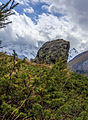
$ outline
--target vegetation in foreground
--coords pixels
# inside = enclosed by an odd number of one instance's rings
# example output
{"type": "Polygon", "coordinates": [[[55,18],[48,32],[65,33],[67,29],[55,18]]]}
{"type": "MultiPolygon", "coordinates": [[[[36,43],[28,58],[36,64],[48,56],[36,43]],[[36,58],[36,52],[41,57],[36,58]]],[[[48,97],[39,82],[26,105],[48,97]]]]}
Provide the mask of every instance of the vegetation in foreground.
{"type": "Polygon", "coordinates": [[[18,59],[14,57],[16,55],[10,56],[8,56],[2,53],[0,53],[0,120],[88,120],[88,78],[84,76],[74,73],[66,69],[66,65],[64,61],[60,60],[51,68],[47,66],[40,66],[36,64],[34,65],[28,63],[25,59],[23,60],[18,59]]]}

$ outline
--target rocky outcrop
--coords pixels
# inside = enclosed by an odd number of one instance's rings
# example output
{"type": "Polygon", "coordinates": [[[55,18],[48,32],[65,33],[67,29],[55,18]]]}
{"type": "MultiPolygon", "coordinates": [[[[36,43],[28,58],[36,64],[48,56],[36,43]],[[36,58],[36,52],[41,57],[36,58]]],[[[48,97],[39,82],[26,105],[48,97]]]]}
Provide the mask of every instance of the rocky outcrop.
{"type": "Polygon", "coordinates": [[[47,64],[53,64],[58,61],[60,57],[65,58],[67,61],[68,56],[68,52],[70,47],[70,43],[69,42],[62,39],[58,39],[56,40],[55,40],[47,42],[44,44],[43,45],[39,50],[36,57],[35,56],[34,62],[42,64],[44,63],[47,64]]]}

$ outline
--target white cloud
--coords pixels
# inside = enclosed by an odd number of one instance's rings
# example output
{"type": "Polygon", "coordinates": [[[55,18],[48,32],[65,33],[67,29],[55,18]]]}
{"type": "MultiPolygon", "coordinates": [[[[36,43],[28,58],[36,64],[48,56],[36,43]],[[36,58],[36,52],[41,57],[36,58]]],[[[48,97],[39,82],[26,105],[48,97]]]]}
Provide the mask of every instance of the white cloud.
{"type": "MultiPolygon", "coordinates": [[[[3,42],[3,46],[6,46],[2,49],[5,51],[11,52],[11,50],[16,49],[16,50],[20,56],[23,55],[24,55],[30,58],[31,57],[33,57],[37,51],[39,47],[39,44],[45,42],[49,40],[54,40],[58,38],[62,38],[71,42],[71,48],[75,48],[80,52],[88,49],[88,33],[87,35],[88,27],[88,17],[87,13],[88,9],[87,4],[88,3],[87,0],[45,0],[40,0],[41,2],[45,2],[48,4],[44,6],[41,7],[44,9],[48,9],[49,12],[51,12],[51,14],[46,14],[44,13],[40,15],[38,15],[37,24],[34,24],[30,17],[27,17],[25,14],[21,15],[20,14],[16,12],[16,15],[10,16],[10,20],[14,21],[13,22],[13,23],[9,25],[4,29],[0,30],[0,37],[3,42]],[[59,14],[60,12],[64,16],[59,18],[53,15],[54,12],[59,14]]],[[[22,4],[28,5],[29,2],[36,3],[40,1],[38,0],[20,0],[18,1],[22,4]]],[[[34,12],[30,6],[28,10],[28,7],[23,11],[28,12],[34,12]]],[[[15,0],[17,1],[19,0],[15,0]]]]}
{"type": "Polygon", "coordinates": [[[28,14],[34,13],[34,9],[31,7],[27,8],[25,8],[24,11],[26,13],[30,13],[28,14]]]}
{"type": "MultiPolygon", "coordinates": [[[[72,22],[76,22],[74,23],[79,24],[79,26],[86,30],[88,30],[87,27],[88,29],[88,0],[48,0],[47,2],[47,0],[43,0],[43,2],[46,1],[45,2],[50,4],[49,8],[48,8],[50,13],[51,10],[51,12],[55,12],[67,15],[68,16],[71,18],[72,22]]],[[[42,3],[42,0],[41,1],[42,3]]]]}
{"type": "Polygon", "coordinates": [[[25,5],[28,6],[30,2],[30,0],[14,0],[21,5],[25,5]]]}
{"type": "Polygon", "coordinates": [[[45,3],[50,4],[51,2],[51,0],[40,0],[41,3],[45,3]]]}
{"type": "Polygon", "coordinates": [[[35,25],[31,19],[25,15],[26,14],[21,15],[17,13],[15,14],[17,15],[10,16],[10,20],[14,21],[13,22],[13,23],[9,25],[5,28],[0,30],[0,37],[3,42],[3,51],[8,51],[6,52],[11,53],[11,50],[15,49],[19,55],[20,56],[24,55],[25,56],[29,58],[34,56],[37,51],[39,47],[39,43],[48,41],[49,40],[54,40],[58,38],[62,38],[71,42],[71,47],[80,48],[81,51],[83,49],[81,48],[80,47],[83,42],[83,45],[87,43],[86,38],[88,38],[88,35],[85,36],[85,32],[84,32],[72,22],[71,22],[69,18],[65,17],[62,17],[59,19],[55,16],[48,14],[50,15],[45,14],[39,15],[39,19],[37,20],[37,24],[35,25]]]}
{"type": "Polygon", "coordinates": [[[88,38],[87,40],[88,35],[87,34],[85,38],[85,34],[84,36],[85,32],[83,32],[81,28],[69,20],[71,19],[66,17],[67,16],[63,17],[59,18],[59,20],[56,16],[43,14],[39,16],[39,18],[37,26],[38,31],[40,31],[40,33],[44,38],[45,36],[45,40],[51,40],[59,38],[62,38],[71,42],[71,48],[75,47],[75,48],[79,49],[79,48],[84,41],[86,41],[85,43],[87,42],[88,38]],[[85,40],[83,39],[86,38],[85,40]]]}
{"type": "Polygon", "coordinates": [[[38,0],[31,0],[32,3],[38,3],[40,1],[38,0]]]}
{"type": "Polygon", "coordinates": [[[43,5],[42,8],[44,10],[48,10],[49,6],[47,5],[43,5]]]}

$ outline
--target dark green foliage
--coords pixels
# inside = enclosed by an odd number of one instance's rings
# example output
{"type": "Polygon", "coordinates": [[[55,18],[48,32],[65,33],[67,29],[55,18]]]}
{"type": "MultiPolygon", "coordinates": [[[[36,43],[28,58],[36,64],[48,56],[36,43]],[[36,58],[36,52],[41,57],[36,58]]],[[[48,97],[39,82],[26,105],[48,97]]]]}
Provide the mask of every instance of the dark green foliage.
{"type": "Polygon", "coordinates": [[[16,54],[15,50],[13,50],[13,71],[15,68],[15,60],[17,56],[17,52],[16,54]]]}
{"type": "Polygon", "coordinates": [[[61,59],[51,68],[42,66],[29,64],[26,60],[22,60],[15,58],[15,69],[12,73],[11,80],[9,74],[13,67],[13,56],[8,56],[2,53],[0,53],[0,120],[87,120],[88,118],[88,78],[84,76],[74,73],[66,69],[66,62],[61,59]]]}
{"type": "Polygon", "coordinates": [[[1,40],[0,42],[0,48],[2,48],[1,44],[2,42],[1,40]]]}

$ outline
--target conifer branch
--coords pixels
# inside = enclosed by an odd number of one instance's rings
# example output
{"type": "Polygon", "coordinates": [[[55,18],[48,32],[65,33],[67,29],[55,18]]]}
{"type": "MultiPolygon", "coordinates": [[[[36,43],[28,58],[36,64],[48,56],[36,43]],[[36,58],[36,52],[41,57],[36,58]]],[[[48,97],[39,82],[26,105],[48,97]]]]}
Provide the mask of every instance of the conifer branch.
{"type": "Polygon", "coordinates": [[[10,0],[5,4],[0,5],[0,28],[6,27],[7,24],[11,23],[11,21],[6,21],[8,20],[8,16],[9,16],[15,13],[11,10],[13,9],[19,4],[14,2],[16,1],[12,0],[10,0]]]}

